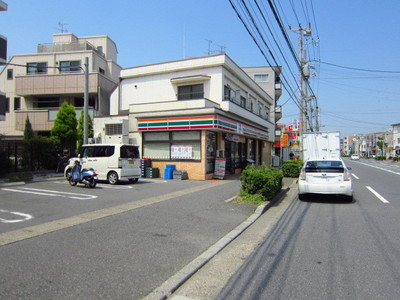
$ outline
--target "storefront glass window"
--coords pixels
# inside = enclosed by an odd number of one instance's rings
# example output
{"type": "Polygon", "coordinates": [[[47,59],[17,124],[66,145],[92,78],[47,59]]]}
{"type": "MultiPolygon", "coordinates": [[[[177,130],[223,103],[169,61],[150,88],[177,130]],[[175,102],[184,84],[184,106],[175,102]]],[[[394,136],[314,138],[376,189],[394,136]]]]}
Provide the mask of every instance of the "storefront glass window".
{"type": "Polygon", "coordinates": [[[170,158],[170,153],[169,149],[170,145],[169,143],[144,143],[143,148],[143,157],[154,159],[167,160],[171,159],[170,158]]]}
{"type": "Polygon", "coordinates": [[[198,131],[184,131],[180,132],[172,132],[173,140],[200,140],[200,132],[198,131]]]}
{"type": "Polygon", "coordinates": [[[169,141],[169,133],[167,132],[151,132],[149,133],[145,133],[143,136],[145,141],[169,141]]]}
{"type": "Polygon", "coordinates": [[[201,131],[180,131],[178,132],[157,132],[143,133],[143,157],[150,158],[156,160],[201,160],[201,131]]]}

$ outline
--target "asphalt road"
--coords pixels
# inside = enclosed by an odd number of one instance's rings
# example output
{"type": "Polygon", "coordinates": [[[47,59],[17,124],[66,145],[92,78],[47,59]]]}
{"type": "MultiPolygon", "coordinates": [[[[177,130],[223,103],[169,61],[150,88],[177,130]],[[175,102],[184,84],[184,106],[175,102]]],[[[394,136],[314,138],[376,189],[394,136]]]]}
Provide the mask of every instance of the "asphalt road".
{"type": "Polygon", "coordinates": [[[355,194],[353,203],[345,203],[335,197],[314,197],[305,202],[294,199],[274,227],[259,246],[229,281],[225,287],[219,294],[218,299],[396,299],[400,299],[400,241],[399,237],[400,227],[399,217],[400,213],[400,165],[387,162],[377,162],[373,160],[347,161],[352,168],[355,194]]]}
{"type": "Polygon", "coordinates": [[[71,187],[63,180],[58,180],[0,187],[0,254],[2,259],[0,280],[1,284],[0,299],[138,299],[145,296],[247,218],[254,212],[254,207],[225,202],[239,192],[240,182],[236,179],[220,181],[184,181],[142,180],[135,184],[125,184],[117,186],[101,185],[94,189],[83,188],[83,186],[71,187]]]}

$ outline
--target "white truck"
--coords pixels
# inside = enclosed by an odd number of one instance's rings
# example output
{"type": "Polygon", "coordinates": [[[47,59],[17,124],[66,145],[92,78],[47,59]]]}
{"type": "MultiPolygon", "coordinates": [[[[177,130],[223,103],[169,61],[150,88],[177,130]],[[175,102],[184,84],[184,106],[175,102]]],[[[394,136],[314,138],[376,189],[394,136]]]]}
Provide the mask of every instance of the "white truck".
{"type": "Polygon", "coordinates": [[[331,131],[329,132],[318,132],[304,133],[302,139],[302,157],[303,161],[311,159],[339,159],[341,155],[340,148],[340,131],[331,131]]]}

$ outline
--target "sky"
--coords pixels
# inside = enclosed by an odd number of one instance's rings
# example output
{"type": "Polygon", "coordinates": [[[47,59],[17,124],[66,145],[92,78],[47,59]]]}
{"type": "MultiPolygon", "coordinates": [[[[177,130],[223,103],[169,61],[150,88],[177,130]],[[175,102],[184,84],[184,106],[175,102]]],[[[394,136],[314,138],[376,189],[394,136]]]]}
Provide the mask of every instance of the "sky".
{"type": "Polygon", "coordinates": [[[342,136],[363,134],[386,131],[395,123],[400,123],[400,20],[400,0],[238,0],[116,0],[107,2],[90,0],[43,0],[39,1],[27,0],[3,0],[8,6],[8,11],[0,12],[0,34],[8,38],[8,57],[17,54],[35,53],[38,43],[51,43],[53,34],[67,31],[79,36],[107,35],[116,43],[118,50],[118,64],[124,68],[216,53],[224,51],[241,67],[279,65],[283,67],[282,79],[285,87],[278,103],[282,105],[283,117],[279,122],[290,124],[299,117],[298,96],[298,65],[295,58],[299,50],[298,43],[299,33],[293,29],[312,27],[312,36],[304,40],[311,71],[309,94],[315,94],[320,112],[320,124],[323,131],[340,131],[342,136]],[[280,28],[268,2],[274,3],[281,20],[280,28]],[[285,40],[281,27],[287,33],[285,40]]]}

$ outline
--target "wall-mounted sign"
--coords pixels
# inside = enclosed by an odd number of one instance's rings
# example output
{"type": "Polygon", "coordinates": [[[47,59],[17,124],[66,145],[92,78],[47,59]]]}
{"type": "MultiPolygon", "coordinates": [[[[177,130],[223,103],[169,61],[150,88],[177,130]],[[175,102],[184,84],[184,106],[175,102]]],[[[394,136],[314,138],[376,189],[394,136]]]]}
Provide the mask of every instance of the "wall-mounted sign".
{"type": "Polygon", "coordinates": [[[171,148],[171,158],[174,159],[192,159],[193,157],[192,145],[172,145],[171,148]]]}

